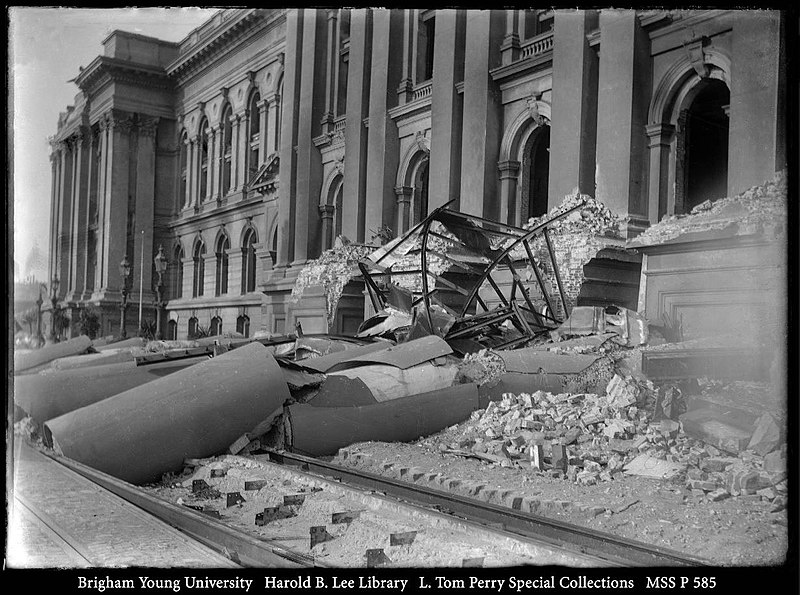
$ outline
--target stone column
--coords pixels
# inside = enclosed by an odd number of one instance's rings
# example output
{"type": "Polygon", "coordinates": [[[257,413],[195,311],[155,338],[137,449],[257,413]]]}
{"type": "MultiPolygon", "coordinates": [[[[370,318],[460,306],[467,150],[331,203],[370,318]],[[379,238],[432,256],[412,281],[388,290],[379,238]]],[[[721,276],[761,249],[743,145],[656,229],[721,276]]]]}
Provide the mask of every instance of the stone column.
{"type": "Polygon", "coordinates": [[[502,161],[498,165],[500,180],[500,201],[497,219],[501,222],[513,225],[519,225],[518,217],[519,211],[517,207],[517,196],[518,178],[520,167],[520,161],[502,161]]]}
{"type": "Polygon", "coordinates": [[[462,115],[462,100],[456,90],[456,84],[463,79],[464,62],[465,10],[446,9],[437,11],[434,47],[434,58],[431,112],[431,155],[429,181],[429,212],[452,199],[457,199],[460,191],[462,115]]]}
{"type": "Polygon", "coordinates": [[[234,192],[241,188],[241,178],[239,174],[239,164],[242,139],[240,121],[241,119],[238,114],[232,114],[231,117],[231,192],[234,192]]]}
{"type": "Polygon", "coordinates": [[[565,196],[576,191],[591,196],[595,195],[595,164],[596,158],[598,59],[595,50],[589,47],[586,35],[597,27],[598,16],[596,11],[565,11],[555,11],[554,23],[553,76],[550,151],[549,200],[549,208],[559,204],[565,196]]]}
{"type": "Polygon", "coordinates": [[[502,58],[502,64],[507,65],[519,59],[520,52],[519,19],[519,10],[514,9],[512,10],[506,10],[506,23],[505,36],[503,40],[501,48],[502,58]]]}
{"type": "Polygon", "coordinates": [[[204,202],[211,200],[214,194],[214,183],[215,179],[214,170],[215,157],[216,153],[215,144],[216,134],[214,129],[209,126],[207,154],[206,181],[206,194],[200,199],[204,202]]]}
{"type": "Polygon", "coordinates": [[[328,58],[326,61],[326,78],[325,107],[321,122],[323,134],[329,134],[333,132],[335,113],[335,106],[337,91],[338,74],[339,52],[339,37],[338,14],[341,9],[327,9],[327,34],[328,58]]]}
{"type": "Polygon", "coordinates": [[[498,210],[496,165],[499,152],[502,130],[501,120],[502,110],[499,90],[489,74],[490,70],[500,65],[500,47],[504,30],[504,12],[497,10],[483,11],[468,11],[466,19],[466,43],[464,67],[463,121],[468,124],[464,127],[461,154],[460,208],[462,212],[484,217],[495,216],[498,210]]]}
{"type": "Polygon", "coordinates": [[[200,190],[199,177],[199,169],[200,152],[198,144],[198,137],[194,137],[189,140],[189,149],[188,180],[188,185],[190,196],[190,201],[186,208],[197,210],[199,203],[198,199],[200,190]]]}
{"type": "Polygon", "coordinates": [[[86,279],[87,231],[87,219],[89,196],[89,171],[91,159],[91,135],[89,131],[82,129],[75,137],[74,145],[75,157],[73,184],[72,238],[71,253],[72,258],[70,286],[71,300],[76,301],[81,300],[86,279]]]}
{"type": "Polygon", "coordinates": [[[281,100],[282,108],[280,146],[280,188],[278,202],[278,268],[283,268],[294,259],[294,245],[293,241],[297,194],[297,142],[299,109],[300,78],[303,32],[303,12],[298,9],[288,9],[286,19],[286,31],[283,94],[281,100]]]}
{"type": "Polygon", "coordinates": [[[242,249],[238,246],[234,246],[226,251],[228,255],[228,295],[237,295],[241,293],[242,257],[242,249]]]}
{"type": "Polygon", "coordinates": [[[735,11],[731,44],[731,76],[728,180],[728,196],[733,196],[749,188],[772,178],[776,171],[785,168],[785,128],[780,125],[786,96],[781,93],[782,79],[785,75],[781,68],[783,47],[786,42],[781,36],[781,13],[777,11],[735,11]]]}
{"type": "Polygon", "coordinates": [[[372,44],[369,100],[369,127],[367,133],[366,195],[366,230],[378,230],[384,225],[390,227],[396,235],[400,232],[395,220],[395,199],[394,186],[399,159],[399,143],[397,126],[386,112],[398,102],[396,92],[402,72],[402,64],[395,57],[403,50],[403,12],[396,10],[374,9],[372,18],[373,24],[372,33],[373,39],[381,42],[372,44]]]}
{"type": "Polygon", "coordinates": [[[63,297],[67,294],[69,287],[70,246],[71,224],[72,194],[72,174],[73,154],[70,141],[64,141],[61,160],[60,193],[61,197],[58,221],[58,251],[57,255],[59,286],[58,295],[63,297]]]}
{"type": "Polygon", "coordinates": [[[249,181],[248,171],[250,166],[249,160],[250,144],[250,132],[249,128],[250,116],[249,108],[239,114],[239,132],[240,140],[236,149],[239,154],[237,161],[238,172],[237,175],[238,182],[237,187],[237,191],[242,192],[249,181]]]}
{"type": "MultiPolygon", "coordinates": [[[[108,138],[108,153],[106,161],[106,181],[103,199],[105,206],[103,225],[107,231],[102,248],[104,256],[104,291],[117,296],[122,287],[122,281],[119,271],[119,265],[125,255],[127,228],[127,207],[129,193],[133,190],[129,187],[130,177],[130,134],[132,123],[127,113],[114,111],[107,116],[108,138]]],[[[133,255],[128,254],[128,258],[133,266],[133,255]]]]}
{"type": "Polygon", "coordinates": [[[221,162],[222,156],[221,152],[222,140],[222,129],[220,125],[211,128],[211,136],[213,147],[210,157],[211,162],[209,166],[210,178],[214,183],[209,185],[210,190],[210,199],[219,203],[223,195],[221,185],[221,162]]]}
{"type": "Polygon", "coordinates": [[[321,230],[321,249],[324,250],[332,246],[333,222],[333,217],[335,210],[335,205],[326,204],[324,205],[319,205],[318,210],[322,221],[321,230]]]}
{"type": "Polygon", "coordinates": [[[415,66],[416,35],[418,18],[416,9],[407,9],[402,12],[403,20],[402,31],[403,29],[402,54],[402,77],[397,90],[400,105],[406,103],[412,100],[414,83],[413,74],[415,66]]]}
{"type": "Polygon", "coordinates": [[[644,183],[647,140],[645,130],[649,100],[649,86],[641,84],[650,78],[650,45],[648,35],[640,26],[635,10],[603,10],[600,15],[601,44],[598,91],[597,147],[613,147],[613,150],[603,150],[596,152],[597,186],[596,197],[616,213],[630,218],[625,235],[630,238],[635,236],[648,225],[646,187],[644,183]]]}
{"type": "Polygon", "coordinates": [[[159,119],[154,117],[141,116],[139,122],[136,161],[137,170],[135,192],[136,208],[136,228],[134,232],[134,264],[132,277],[135,296],[134,301],[138,302],[138,292],[142,254],[142,248],[144,248],[143,292],[145,296],[149,296],[152,287],[153,269],[153,239],[155,195],[156,141],[159,119]],[[141,231],[145,232],[143,237],[141,231]]]}
{"type": "Polygon", "coordinates": [[[278,125],[278,116],[280,107],[277,94],[272,94],[265,99],[268,106],[266,117],[268,121],[266,125],[265,154],[265,158],[274,153],[278,149],[277,145],[278,125]]]}
{"type": "Polygon", "coordinates": [[[267,148],[268,118],[268,113],[269,103],[267,100],[263,100],[259,105],[259,112],[260,116],[259,121],[260,126],[259,133],[259,150],[258,169],[262,166],[266,159],[267,153],[266,146],[267,148]]]}
{"type": "MultiPolygon", "coordinates": [[[[88,128],[86,143],[86,179],[85,200],[86,206],[82,223],[83,229],[83,240],[85,248],[81,254],[79,267],[83,276],[83,284],[79,289],[81,293],[80,299],[89,300],[94,286],[94,272],[90,270],[91,257],[89,240],[89,229],[92,224],[97,207],[97,143],[99,138],[92,130],[88,128]]],[[[95,249],[97,247],[95,231],[95,249]]]]}
{"type": "Polygon", "coordinates": [[[299,97],[297,143],[297,200],[296,223],[294,233],[294,263],[301,264],[317,254],[320,222],[317,207],[321,184],[322,167],[320,154],[312,139],[318,134],[318,123],[321,119],[324,100],[325,45],[324,40],[325,24],[324,15],[317,9],[303,9],[304,13],[299,97]]]}
{"type": "Polygon", "coordinates": [[[57,143],[51,142],[51,151],[50,155],[51,169],[51,191],[50,214],[49,239],[48,274],[47,285],[49,286],[55,272],[57,236],[57,224],[56,226],[59,197],[58,192],[59,184],[58,180],[59,174],[59,164],[60,160],[59,151],[57,143]]]}
{"type": "Polygon", "coordinates": [[[346,154],[344,173],[342,234],[352,240],[364,243],[367,231],[365,228],[366,214],[367,131],[363,121],[369,114],[369,106],[370,54],[372,38],[372,17],[370,9],[352,9],[351,14],[349,67],[348,71],[345,138],[346,154]]]}
{"type": "Polygon", "coordinates": [[[193,144],[188,137],[187,137],[184,143],[186,147],[186,175],[185,194],[183,198],[183,203],[181,210],[189,209],[192,205],[192,177],[193,144]]]}
{"type": "Polygon", "coordinates": [[[396,199],[397,206],[396,210],[397,214],[396,227],[398,237],[409,230],[411,213],[410,213],[412,197],[414,192],[414,188],[406,186],[399,186],[394,189],[397,198],[396,199]]]}
{"type": "Polygon", "coordinates": [[[96,240],[97,250],[97,259],[93,297],[107,285],[107,267],[104,247],[106,243],[107,234],[105,224],[106,209],[105,196],[105,191],[107,180],[107,167],[110,130],[108,128],[108,118],[104,116],[98,121],[99,133],[99,142],[100,158],[98,166],[97,202],[98,216],[97,236],[96,240]]]}
{"type": "Polygon", "coordinates": [[[670,148],[674,135],[675,130],[674,126],[667,124],[654,124],[646,127],[646,132],[649,139],[649,206],[648,211],[650,223],[655,224],[667,211],[669,187],[669,174],[670,148]]]}

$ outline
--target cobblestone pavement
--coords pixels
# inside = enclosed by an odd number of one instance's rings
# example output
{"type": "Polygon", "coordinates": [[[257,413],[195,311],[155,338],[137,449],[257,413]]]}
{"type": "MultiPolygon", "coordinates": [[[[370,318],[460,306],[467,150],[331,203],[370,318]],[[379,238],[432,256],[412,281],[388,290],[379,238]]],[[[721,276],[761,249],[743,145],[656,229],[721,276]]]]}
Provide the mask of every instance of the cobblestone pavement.
{"type": "Polygon", "coordinates": [[[125,501],[49,459],[26,444],[16,441],[14,463],[14,503],[10,511],[7,558],[8,568],[23,568],[127,567],[131,566],[216,568],[235,567],[231,561],[125,501]]]}

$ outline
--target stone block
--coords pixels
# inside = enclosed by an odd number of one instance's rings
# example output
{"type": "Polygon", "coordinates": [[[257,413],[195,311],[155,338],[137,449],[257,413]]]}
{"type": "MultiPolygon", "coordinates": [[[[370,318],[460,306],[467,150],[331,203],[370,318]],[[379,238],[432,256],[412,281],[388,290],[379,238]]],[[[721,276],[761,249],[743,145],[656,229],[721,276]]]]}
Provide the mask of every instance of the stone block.
{"type": "Polygon", "coordinates": [[[785,472],[786,468],[786,459],[784,454],[779,450],[775,450],[764,456],[763,463],[763,469],[768,472],[785,472]]]}
{"type": "Polygon", "coordinates": [[[754,451],[760,455],[764,456],[777,449],[781,443],[781,430],[775,418],[770,413],[764,413],[756,423],[755,429],[749,442],[747,448],[754,451]]]}
{"type": "Polygon", "coordinates": [[[731,496],[729,492],[723,488],[720,488],[708,494],[711,501],[720,501],[725,499],[731,496]]]}

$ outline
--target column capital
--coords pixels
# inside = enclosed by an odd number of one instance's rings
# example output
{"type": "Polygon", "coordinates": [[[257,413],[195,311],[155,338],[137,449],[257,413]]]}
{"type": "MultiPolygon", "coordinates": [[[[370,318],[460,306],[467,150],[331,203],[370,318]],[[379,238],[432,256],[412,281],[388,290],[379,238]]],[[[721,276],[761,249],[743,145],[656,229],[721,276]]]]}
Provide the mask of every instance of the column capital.
{"type": "Polygon", "coordinates": [[[397,196],[397,202],[410,202],[412,196],[414,191],[414,187],[402,186],[396,186],[394,189],[395,193],[397,196]]]}
{"type": "Polygon", "coordinates": [[[140,135],[147,137],[154,137],[156,133],[160,118],[156,117],[147,117],[139,119],[138,127],[140,135]]]}
{"type": "Polygon", "coordinates": [[[330,219],[333,217],[335,210],[335,205],[325,204],[320,206],[319,204],[318,209],[323,219],[330,219]]]}
{"type": "Polygon", "coordinates": [[[520,161],[508,160],[504,161],[498,162],[498,169],[500,173],[500,178],[503,179],[512,177],[516,177],[519,171],[520,167],[520,161]]]}
{"type": "Polygon", "coordinates": [[[672,141],[675,131],[675,126],[667,123],[660,123],[656,124],[646,125],[645,130],[649,140],[649,148],[662,145],[667,145],[672,141]]]}

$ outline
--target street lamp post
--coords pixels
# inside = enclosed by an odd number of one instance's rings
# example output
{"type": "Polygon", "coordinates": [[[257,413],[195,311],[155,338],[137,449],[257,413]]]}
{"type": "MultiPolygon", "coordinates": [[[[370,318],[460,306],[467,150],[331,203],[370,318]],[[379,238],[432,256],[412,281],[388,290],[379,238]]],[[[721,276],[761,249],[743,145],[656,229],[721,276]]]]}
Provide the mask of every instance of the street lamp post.
{"type": "Polygon", "coordinates": [[[43,284],[40,283],[39,288],[38,297],[36,301],[37,309],[37,325],[36,344],[37,348],[41,346],[43,341],[42,336],[42,304],[43,306],[42,290],[43,284]]]}
{"type": "Polygon", "coordinates": [[[154,264],[157,275],[156,294],[156,339],[160,340],[163,339],[162,330],[162,309],[164,304],[162,300],[163,282],[163,275],[167,268],[168,262],[163,252],[163,245],[159,244],[158,254],[154,257],[154,264]]]}
{"type": "Polygon", "coordinates": [[[57,314],[56,314],[58,298],[58,293],[59,281],[57,277],[54,277],[51,282],[51,327],[50,331],[51,339],[54,343],[56,340],[56,322],[57,314]]]}
{"type": "Polygon", "coordinates": [[[125,255],[119,266],[119,270],[122,280],[122,301],[120,307],[120,335],[121,339],[127,338],[126,327],[126,316],[128,292],[128,283],[131,272],[131,266],[127,258],[127,255],[125,255]]]}

